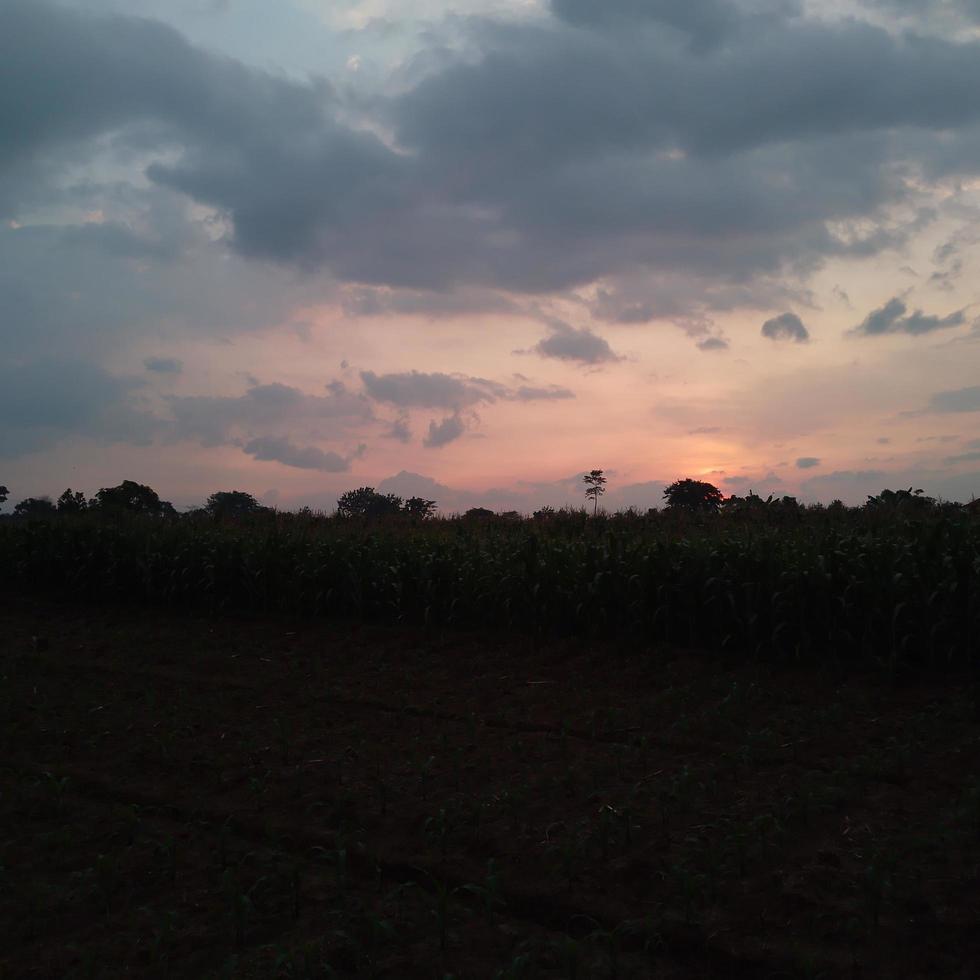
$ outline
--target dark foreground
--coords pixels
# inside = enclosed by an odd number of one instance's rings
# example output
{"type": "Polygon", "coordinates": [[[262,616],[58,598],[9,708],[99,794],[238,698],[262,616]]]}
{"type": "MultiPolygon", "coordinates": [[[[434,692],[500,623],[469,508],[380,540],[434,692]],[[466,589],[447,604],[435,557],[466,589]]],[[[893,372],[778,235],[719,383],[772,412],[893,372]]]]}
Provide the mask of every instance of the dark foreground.
{"type": "Polygon", "coordinates": [[[538,648],[510,639],[325,626],[297,620],[188,618],[17,602],[0,608],[0,917],[0,977],[32,977],[469,977],[972,978],[980,975],[980,729],[969,694],[953,680],[889,689],[879,675],[847,678],[746,666],[729,669],[696,655],[561,643],[538,648]]]}

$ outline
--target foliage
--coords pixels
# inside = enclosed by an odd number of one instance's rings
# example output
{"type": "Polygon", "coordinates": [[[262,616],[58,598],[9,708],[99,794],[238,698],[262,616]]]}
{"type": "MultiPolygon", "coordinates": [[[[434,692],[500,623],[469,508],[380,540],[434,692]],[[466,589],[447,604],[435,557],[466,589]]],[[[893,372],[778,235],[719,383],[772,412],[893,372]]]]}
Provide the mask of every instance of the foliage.
{"type": "Polygon", "coordinates": [[[347,518],[375,518],[393,515],[402,512],[402,498],[392,494],[381,494],[371,487],[362,487],[357,489],[345,492],[337,501],[337,512],[340,517],[347,518]]]}
{"type": "Polygon", "coordinates": [[[436,507],[436,501],[426,499],[421,497],[413,496],[404,502],[403,511],[406,515],[423,520],[433,517],[436,507]]]}
{"type": "Polygon", "coordinates": [[[0,485],[0,504],[5,503],[9,495],[9,491],[7,487],[3,485],[0,485]]]}
{"type": "Polygon", "coordinates": [[[38,498],[26,498],[15,505],[13,513],[15,517],[26,518],[45,518],[53,515],[58,511],[48,496],[38,498]]]}
{"type": "Polygon", "coordinates": [[[799,508],[793,521],[786,520],[783,500],[749,504],[764,516],[746,522],[727,509],[692,520],[687,512],[670,506],[663,513],[586,517],[585,511],[559,511],[547,520],[455,519],[352,521],[344,517],[274,514],[260,524],[218,524],[187,519],[160,521],[147,515],[122,522],[102,522],[97,511],[69,521],[0,522],[0,589],[119,601],[154,602],[176,607],[260,609],[375,622],[525,630],[537,633],[636,636],[646,643],[667,643],[753,656],[850,658],[887,664],[966,662],[980,635],[980,522],[963,508],[907,516],[862,508],[799,508]]]}
{"type": "Polygon", "coordinates": [[[709,483],[688,478],[676,481],[666,488],[663,493],[668,508],[678,510],[700,513],[712,513],[717,511],[723,502],[723,495],[717,487],[709,483]]]}
{"type": "Polygon", "coordinates": [[[266,510],[251,494],[241,491],[221,491],[210,494],[203,510],[211,517],[219,520],[241,518],[260,513],[266,510]]]}
{"type": "Polygon", "coordinates": [[[172,505],[166,501],[162,501],[153,489],[130,480],[124,480],[121,484],[115,487],[99,489],[90,505],[102,514],[116,516],[127,514],[155,516],[172,516],[176,513],[172,505]]]}
{"type": "Polygon", "coordinates": [[[608,480],[604,477],[602,469],[594,469],[584,476],[583,480],[586,485],[585,496],[593,501],[594,509],[594,515],[597,514],[598,498],[605,493],[605,484],[608,480]]]}
{"type": "Polygon", "coordinates": [[[88,509],[89,505],[88,501],[83,492],[80,491],[74,492],[68,487],[57,500],[57,510],[59,514],[64,515],[80,514],[84,512],[88,509]]]}

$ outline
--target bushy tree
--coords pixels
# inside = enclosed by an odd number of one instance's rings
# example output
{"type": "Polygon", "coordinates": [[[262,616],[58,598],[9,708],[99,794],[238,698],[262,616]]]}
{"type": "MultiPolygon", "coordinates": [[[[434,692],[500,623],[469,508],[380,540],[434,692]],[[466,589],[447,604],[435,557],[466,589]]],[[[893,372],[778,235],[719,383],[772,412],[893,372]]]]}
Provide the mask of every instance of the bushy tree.
{"type": "Polygon", "coordinates": [[[724,500],[722,492],[716,487],[709,483],[686,478],[674,482],[664,490],[663,495],[669,510],[676,510],[698,513],[711,513],[716,512],[724,500]]]}
{"type": "Polygon", "coordinates": [[[402,512],[402,498],[392,494],[381,494],[371,487],[363,487],[345,492],[337,501],[337,515],[344,518],[368,517],[373,518],[393,515],[402,512]]]}
{"type": "Polygon", "coordinates": [[[911,488],[894,491],[885,488],[876,496],[868,496],[865,507],[868,511],[882,513],[922,513],[930,510],[937,504],[935,499],[924,495],[924,490],[911,488]]]}
{"type": "Polygon", "coordinates": [[[406,515],[423,520],[433,517],[436,507],[436,501],[426,499],[421,497],[413,496],[408,499],[404,504],[403,511],[406,515]]]}
{"type": "Polygon", "coordinates": [[[124,480],[121,484],[115,487],[99,489],[90,505],[102,513],[108,515],[125,513],[155,516],[174,516],[176,512],[171,503],[161,500],[156,492],[148,486],[139,484],[130,480],[124,480]]]}
{"type": "Polygon", "coordinates": [[[245,517],[267,511],[250,493],[239,491],[220,491],[212,494],[208,497],[204,509],[209,516],[216,519],[224,519],[245,517]]]}
{"type": "Polygon", "coordinates": [[[74,515],[82,513],[88,509],[89,504],[84,494],[80,491],[74,492],[69,488],[62,493],[57,502],[57,510],[60,515],[74,515]]]}
{"type": "Polygon", "coordinates": [[[6,486],[0,485],[0,505],[7,501],[9,495],[9,491],[6,486]]]}
{"type": "Polygon", "coordinates": [[[463,516],[467,519],[484,520],[496,517],[495,512],[487,508],[481,507],[467,509],[463,516]]]}
{"type": "Polygon", "coordinates": [[[55,505],[47,496],[37,498],[27,498],[16,504],[13,513],[15,517],[28,518],[46,518],[54,515],[58,512],[55,505]]]}

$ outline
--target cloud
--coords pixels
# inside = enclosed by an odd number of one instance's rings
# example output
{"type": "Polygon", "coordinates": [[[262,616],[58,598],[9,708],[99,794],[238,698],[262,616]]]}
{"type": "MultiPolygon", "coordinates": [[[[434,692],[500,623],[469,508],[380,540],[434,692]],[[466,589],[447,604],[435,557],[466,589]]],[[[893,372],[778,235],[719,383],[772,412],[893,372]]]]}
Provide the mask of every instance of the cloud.
{"type": "Polygon", "coordinates": [[[379,375],[372,371],[361,371],[360,376],[366,393],[373,399],[405,408],[414,407],[460,409],[481,402],[492,402],[508,393],[505,386],[483,379],[435,372],[430,373],[414,371],[379,375]]]}
{"type": "Polygon", "coordinates": [[[851,329],[850,334],[872,336],[901,333],[918,335],[942,329],[964,325],[966,321],[964,310],[960,310],[943,317],[924,314],[920,309],[908,314],[906,303],[896,296],[884,305],[868,314],[862,323],[851,329]]]}
{"type": "Polygon", "coordinates": [[[807,343],[809,339],[809,333],[799,316],[791,312],[787,312],[765,321],[761,329],[762,336],[776,341],[785,339],[800,343],[807,343]]]}
{"type": "Polygon", "coordinates": [[[703,351],[722,350],[727,350],[729,347],[729,343],[726,339],[716,336],[711,336],[697,343],[697,348],[703,351]]]}
{"type": "Polygon", "coordinates": [[[132,395],[141,387],[138,380],[111,375],[101,368],[83,361],[49,358],[24,363],[0,365],[0,457],[16,457],[51,448],[70,439],[88,438],[103,443],[146,444],[161,427],[160,421],[134,405],[132,395]]]}
{"type": "Polygon", "coordinates": [[[949,465],[957,465],[966,462],[976,462],[980,461],[980,449],[948,457],[943,461],[949,465]]]}
{"type": "Polygon", "coordinates": [[[183,369],[183,364],[181,360],[174,358],[169,358],[152,356],[144,359],[143,364],[146,370],[151,372],[163,374],[180,374],[183,369]]]}
{"type": "Polygon", "coordinates": [[[551,0],[551,8],[556,16],[578,26],[611,30],[634,31],[645,24],[654,24],[674,29],[688,36],[699,47],[718,42],[738,25],[737,8],[727,0],[686,0],[682,4],[672,0],[605,0],[601,4],[590,0],[551,0]]]}
{"type": "Polygon", "coordinates": [[[459,415],[452,415],[437,423],[433,421],[429,422],[428,434],[423,441],[423,445],[428,448],[440,448],[459,438],[465,431],[465,426],[459,415]]]}
{"type": "Polygon", "coordinates": [[[587,328],[575,328],[558,320],[551,323],[551,333],[536,344],[532,350],[543,357],[594,365],[616,361],[621,359],[611,348],[607,341],[587,328]]]}
{"type": "Polygon", "coordinates": [[[741,490],[751,490],[763,486],[769,489],[781,485],[784,481],[770,469],[764,476],[754,476],[734,475],[724,477],[721,482],[730,490],[734,491],[741,490]]]}
{"type": "Polygon", "coordinates": [[[796,467],[800,469],[809,469],[820,465],[821,459],[814,457],[801,457],[796,460],[796,467]]]}
{"type": "Polygon", "coordinates": [[[291,467],[329,472],[345,472],[349,470],[352,457],[343,457],[332,451],[324,451],[314,446],[298,446],[292,443],[288,437],[267,436],[250,440],[242,446],[243,451],[257,460],[278,462],[291,467]]]}
{"type": "Polygon", "coordinates": [[[972,386],[963,388],[937,392],[930,398],[929,407],[933,412],[952,413],[980,411],[980,386],[972,386]]]}
{"type": "Polygon", "coordinates": [[[363,422],[373,420],[372,408],[363,395],[349,391],[342,383],[336,382],[328,386],[326,395],[309,395],[297,388],[279,383],[253,385],[242,396],[172,396],[167,401],[174,419],[173,432],[176,438],[199,440],[202,444],[214,446],[229,443],[242,431],[253,436],[255,428],[314,422],[325,419],[363,422]]]}
{"type": "Polygon", "coordinates": [[[547,387],[540,387],[521,385],[513,392],[512,397],[517,401],[556,400],[563,400],[576,398],[574,392],[567,388],[555,385],[547,387]]]}
{"type": "Polygon", "coordinates": [[[405,443],[410,442],[412,436],[409,419],[407,415],[403,414],[391,422],[390,428],[383,435],[384,437],[394,439],[400,442],[405,443]]]}
{"type": "MultiPolygon", "coordinates": [[[[62,186],[65,173],[104,154],[115,164],[136,158],[148,181],[215,210],[228,225],[224,243],[242,255],[329,273],[343,281],[393,291],[356,304],[435,310],[441,291],[458,310],[487,299],[486,291],[545,292],[636,275],[685,277],[672,302],[689,313],[700,307],[705,284],[731,285],[750,297],[756,284],[805,275],[828,257],[871,254],[903,243],[930,215],[896,218],[891,208],[910,199],[898,160],[931,175],[977,171],[974,127],[979,119],[980,43],[892,33],[856,19],[831,21],[793,14],[794,4],[741,5],[714,0],[687,3],[556,0],[551,18],[459,20],[460,56],[445,52],[394,90],[363,92],[266,72],[203,51],[160,22],[73,9],[41,0],[8,0],[0,11],[2,85],[19,98],[0,113],[1,212],[15,217],[62,186]]],[[[137,248],[118,229],[83,233],[105,239],[102,248],[137,248]]],[[[623,319],[645,319],[651,299],[624,306],[623,319]]]]}

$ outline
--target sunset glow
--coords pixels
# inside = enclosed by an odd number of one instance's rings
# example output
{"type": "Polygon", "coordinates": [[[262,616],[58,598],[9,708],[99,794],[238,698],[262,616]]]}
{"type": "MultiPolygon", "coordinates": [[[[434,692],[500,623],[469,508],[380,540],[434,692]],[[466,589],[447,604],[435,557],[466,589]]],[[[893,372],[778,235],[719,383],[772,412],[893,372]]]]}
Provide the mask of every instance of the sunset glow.
{"type": "Polygon", "coordinates": [[[0,481],[18,498],[139,480],[183,508],[220,489],[242,489],[275,506],[332,508],[340,491],[361,485],[435,498],[445,512],[479,505],[528,512],[544,504],[583,506],[581,473],[601,467],[609,479],[606,508],[659,506],[665,484],[690,475],[724,489],[858,503],[887,485],[963,501],[980,493],[980,53],[975,6],[932,3],[587,3],[583,0],[427,3],[228,0],[10,0],[0,7],[0,82],[24,98],[0,110],[0,481]]]}

